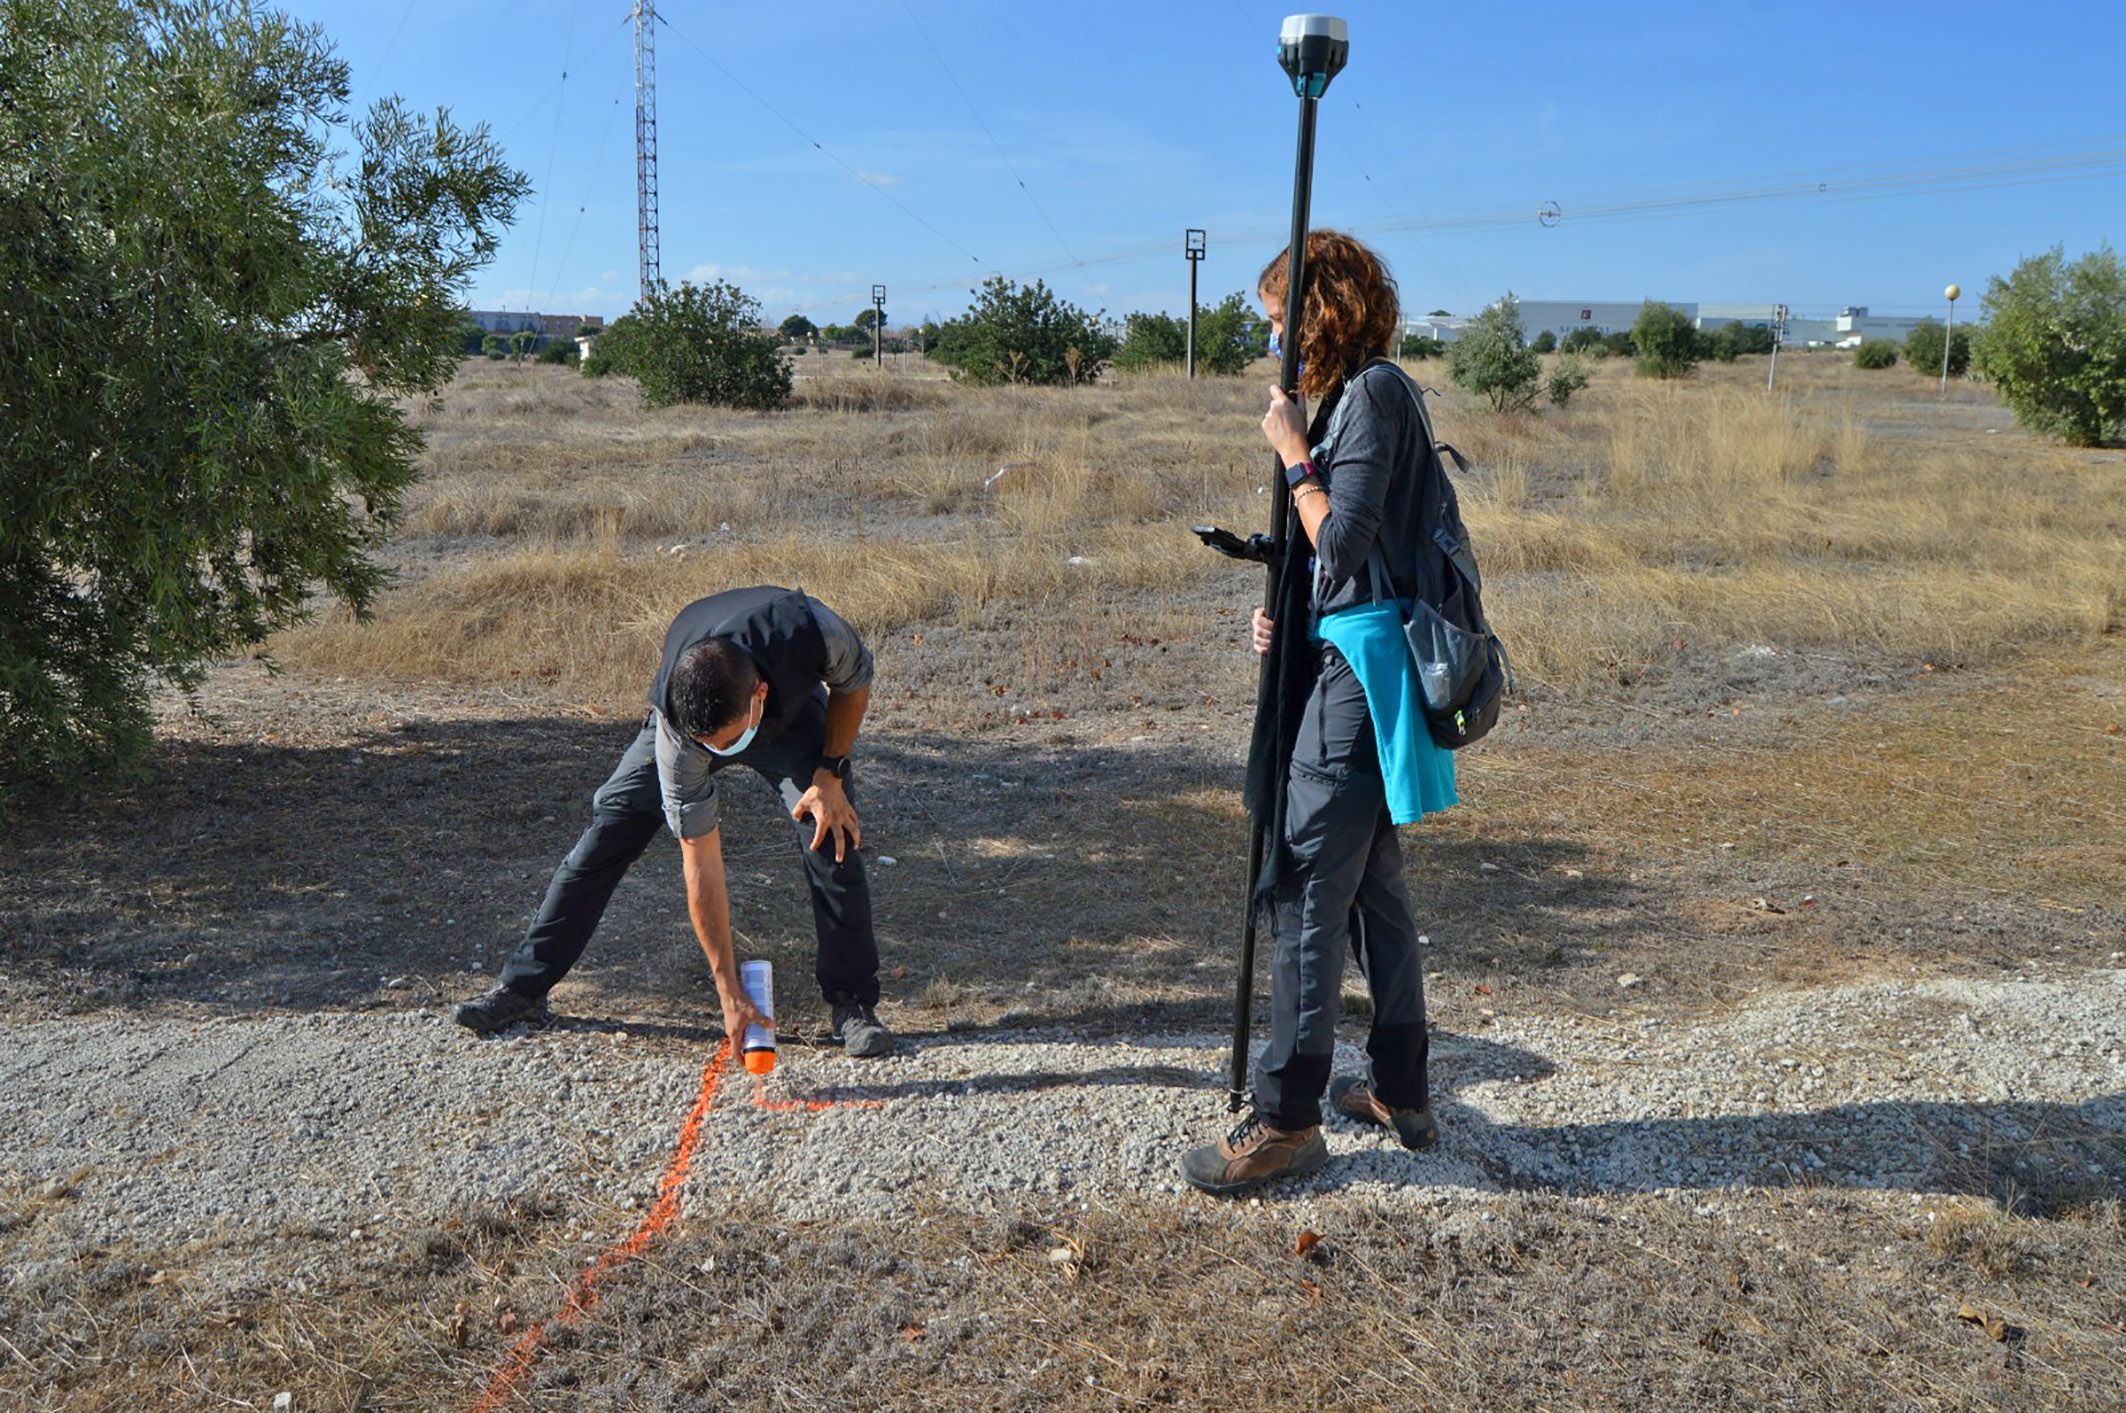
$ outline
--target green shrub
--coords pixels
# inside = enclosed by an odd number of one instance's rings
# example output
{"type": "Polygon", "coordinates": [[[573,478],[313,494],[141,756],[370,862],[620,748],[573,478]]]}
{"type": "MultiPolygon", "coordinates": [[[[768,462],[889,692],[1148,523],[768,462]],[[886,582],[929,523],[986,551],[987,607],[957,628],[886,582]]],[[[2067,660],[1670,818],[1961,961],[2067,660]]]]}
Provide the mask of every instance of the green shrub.
{"type": "Polygon", "coordinates": [[[630,315],[636,326],[625,345],[625,371],[636,377],[646,406],[657,407],[694,403],[764,409],[779,408],[789,398],[791,371],[782,358],[778,334],[760,328],[760,306],[733,284],[718,280],[702,286],[687,282],[640,300],[630,315]]]}
{"type": "Polygon", "coordinates": [[[2021,262],[2006,281],[1994,276],[1982,303],[1986,321],[1974,343],[1977,365],[2025,427],[2079,445],[2093,445],[2126,434],[2126,269],[2107,244],[2069,264],[2062,247],[2021,262]]]}
{"type": "Polygon", "coordinates": [[[1672,379],[1689,377],[1701,355],[1699,334],[1691,318],[1678,309],[1659,301],[1649,300],[1643,304],[1630,336],[1636,352],[1636,371],[1639,376],[1672,379]]]}
{"type": "Polygon", "coordinates": [[[1487,399],[1495,412],[1522,411],[1532,408],[1538,395],[1542,371],[1540,358],[1525,345],[1517,298],[1510,292],[1474,318],[1448,348],[1450,376],[1460,386],[1487,399]]]}
{"type": "Polygon", "coordinates": [[[580,357],[580,351],[572,339],[557,339],[538,352],[534,361],[540,364],[570,366],[576,365],[580,357]]]}
{"type": "Polygon", "coordinates": [[[1772,329],[1768,325],[1737,323],[1726,325],[1723,332],[1733,345],[1737,355],[1769,355],[1773,350],[1775,339],[1772,329]]]}
{"type": "Polygon", "coordinates": [[[1100,318],[1057,298],[1041,280],[1024,286],[998,275],[984,282],[969,312],[937,327],[928,355],[968,381],[979,384],[1021,383],[1047,385],[1074,385],[1093,381],[1114,355],[1118,341],[1101,327],[1100,318]]]}
{"type": "Polygon", "coordinates": [[[817,326],[802,314],[794,313],[782,321],[778,328],[778,332],[783,339],[793,341],[804,340],[818,332],[817,326]]]}
{"type": "Polygon", "coordinates": [[[632,375],[634,354],[640,337],[640,326],[634,315],[630,313],[612,321],[593,342],[591,354],[583,363],[582,370],[586,376],[601,377],[613,374],[632,375]]]}
{"type": "Polygon", "coordinates": [[[1236,291],[1228,295],[1216,305],[1198,311],[1197,360],[1199,370],[1222,376],[1238,375],[1267,354],[1269,322],[1260,316],[1244,294],[1236,291]]]}
{"type": "Polygon", "coordinates": [[[1399,344],[1400,358],[1411,360],[1427,360],[1444,357],[1448,346],[1442,339],[1413,334],[1404,337],[1399,344]]]}
{"type": "Polygon", "coordinates": [[[1734,362],[1741,352],[1735,331],[1739,326],[1729,323],[1714,330],[1697,330],[1697,345],[1700,358],[1705,361],[1734,362]]]}
{"type": "Polygon", "coordinates": [[[1559,351],[1570,354],[1584,354],[1591,353],[1599,357],[1607,357],[1609,352],[1605,345],[1605,336],[1598,330],[1591,327],[1581,327],[1568,332],[1559,343],[1559,351]]]}
{"type": "Polygon", "coordinates": [[[1857,367],[1872,370],[1888,369],[1898,362],[1898,346],[1894,341],[1884,338],[1864,339],[1854,350],[1854,360],[1857,367]]]}
{"type": "Polygon", "coordinates": [[[1573,395],[1588,386],[1591,380],[1590,372],[1581,355],[1564,353],[1555,360],[1546,379],[1546,389],[1553,405],[1561,408],[1567,405],[1573,395]]]}
{"type": "Polygon", "coordinates": [[[1635,357],[1638,351],[1633,331],[1616,331],[1602,337],[1602,346],[1606,356],[1635,357]]]}
{"type": "Polygon", "coordinates": [[[1125,371],[1140,371],[1165,365],[1179,364],[1186,360],[1186,322],[1165,313],[1131,313],[1125,321],[1123,338],[1113,357],[1114,366],[1125,371]]]}
{"type": "Polygon", "coordinates": [[[143,4],[120,0],[7,0],[0,24],[0,394],[0,796],[30,781],[70,781],[108,794],[150,740],[149,690],[156,678],[193,688],[210,660],[237,652],[308,615],[320,590],[365,613],[388,573],[369,556],[393,528],[423,444],[405,409],[441,388],[462,357],[466,291],[529,187],[483,130],[380,100],[357,122],[345,110],[350,72],[318,28],[235,3],[143,4]]]}
{"type": "Polygon", "coordinates": [[[1957,327],[1952,334],[1940,320],[1924,319],[1908,332],[1904,345],[1904,357],[1908,366],[1918,373],[1934,377],[1940,376],[1943,370],[1945,348],[1947,353],[1947,371],[1950,377],[1962,378],[1971,366],[1972,342],[1968,327],[1957,327]]]}
{"type": "Polygon", "coordinates": [[[1529,344],[1531,350],[1539,354],[1550,354],[1558,349],[1558,339],[1552,330],[1546,329],[1539,332],[1529,344]]]}
{"type": "Polygon", "coordinates": [[[502,335],[490,333],[484,336],[481,345],[481,352],[487,359],[499,361],[508,355],[508,342],[502,335]]]}

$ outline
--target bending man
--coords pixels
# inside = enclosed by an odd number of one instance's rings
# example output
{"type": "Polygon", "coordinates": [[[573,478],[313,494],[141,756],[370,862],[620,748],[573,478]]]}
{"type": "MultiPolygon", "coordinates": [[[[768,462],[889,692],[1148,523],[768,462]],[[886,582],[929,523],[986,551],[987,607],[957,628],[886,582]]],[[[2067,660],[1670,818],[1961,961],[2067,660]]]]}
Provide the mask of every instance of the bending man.
{"type": "Polygon", "coordinates": [[[682,609],[666,634],[661,666],[649,691],[649,716],[608,780],[592,796],[592,821],[555,873],[532,925],[489,992],[454,1009],[455,1021],[482,1034],[549,1019],[547,995],[581,956],[617,884],[663,824],[680,840],[690,916],[714,977],[727,1034],[737,1040],[746,1024],[768,1024],[745,995],[735,963],[719,823],[718,774],[731,765],[748,765],[777,789],[799,831],[818,940],[816,977],[833,1014],[833,1035],[852,1056],[883,1056],[893,1042],[875,1015],[879,964],[848,763],[868,701],[874,659],[852,628],[823,604],[800,592],[767,586],[726,591],[682,609]]]}

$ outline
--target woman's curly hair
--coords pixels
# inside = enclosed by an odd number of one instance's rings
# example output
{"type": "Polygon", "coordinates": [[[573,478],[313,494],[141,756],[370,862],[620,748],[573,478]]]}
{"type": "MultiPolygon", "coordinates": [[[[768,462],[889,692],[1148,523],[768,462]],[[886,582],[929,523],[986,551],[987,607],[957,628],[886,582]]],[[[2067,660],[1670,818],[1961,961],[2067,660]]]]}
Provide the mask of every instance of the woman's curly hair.
{"type": "MultiPolygon", "coordinates": [[[[1397,287],[1383,260],[1363,243],[1338,230],[1320,229],[1307,236],[1304,304],[1299,356],[1303,362],[1299,390],[1308,397],[1322,398],[1371,359],[1391,352],[1400,321],[1397,287]]],[[[1264,267],[1257,286],[1268,307],[1281,313],[1286,302],[1289,245],[1264,267]]]]}

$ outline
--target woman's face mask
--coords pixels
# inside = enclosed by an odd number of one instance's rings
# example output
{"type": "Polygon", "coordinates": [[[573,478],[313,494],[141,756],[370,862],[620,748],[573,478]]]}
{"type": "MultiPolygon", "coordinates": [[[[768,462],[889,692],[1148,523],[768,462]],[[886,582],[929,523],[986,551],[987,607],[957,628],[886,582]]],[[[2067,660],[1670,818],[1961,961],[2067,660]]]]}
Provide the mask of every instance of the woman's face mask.
{"type": "Polygon", "coordinates": [[[749,724],[746,730],[728,747],[718,747],[704,742],[704,747],[713,754],[723,757],[731,757],[743,752],[753,740],[759,728],[760,712],[763,702],[762,698],[757,695],[753,698],[753,710],[749,715],[749,724]]]}
{"type": "MultiPolygon", "coordinates": [[[[1273,329],[1268,346],[1269,357],[1281,358],[1282,352],[1281,330],[1273,329]]],[[[1298,365],[1298,371],[1303,374],[1305,366],[1303,358],[1298,365]]]]}

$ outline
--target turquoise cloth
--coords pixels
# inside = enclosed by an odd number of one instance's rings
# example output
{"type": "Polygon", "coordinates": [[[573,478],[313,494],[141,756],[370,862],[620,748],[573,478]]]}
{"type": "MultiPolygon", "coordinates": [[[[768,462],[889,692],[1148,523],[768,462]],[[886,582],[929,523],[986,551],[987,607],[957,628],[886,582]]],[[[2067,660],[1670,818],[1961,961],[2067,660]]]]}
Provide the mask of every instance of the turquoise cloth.
{"type": "Polygon", "coordinates": [[[1344,609],[1320,617],[1317,635],[1335,647],[1351,665],[1363,689],[1373,724],[1391,821],[1400,826],[1457,804],[1452,753],[1434,743],[1425,720],[1417,675],[1404,629],[1404,611],[1395,603],[1374,603],[1344,609]]]}

